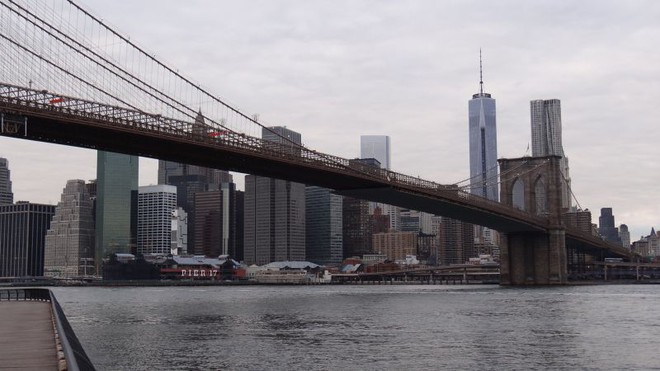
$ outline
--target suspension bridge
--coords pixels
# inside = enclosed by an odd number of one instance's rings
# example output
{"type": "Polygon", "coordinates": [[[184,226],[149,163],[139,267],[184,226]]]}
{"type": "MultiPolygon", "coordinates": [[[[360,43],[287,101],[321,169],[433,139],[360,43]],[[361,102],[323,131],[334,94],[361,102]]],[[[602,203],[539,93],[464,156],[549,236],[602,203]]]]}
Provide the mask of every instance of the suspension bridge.
{"type": "MultiPolygon", "coordinates": [[[[469,193],[463,184],[443,184],[367,165],[361,162],[319,152],[280,136],[253,117],[249,116],[153,56],[75,2],[66,0],[38,1],[2,0],[0,8],[0,67],[2,71],[0,82],[0,135],[11,137],[136,155],[289,180],[333,189],[339,194],[408,208],[481,225],[503,233],[503,275],[505,283],[518,284],[565,283],[572,257],[586,254],[598,257],[631,257],[626,249],[608,243],[590,233],[566,227],[562,222],[558,186],[562,180],[554,157],[502,160],[499,178],[488,180],[500,183],[503,195],[501,204],[469,193]],[[542,210],[513,207],[508,184],[532,175],[545,179],[544,202],[548,207],[542,210]],[[268,132],[279,137],[278,141],[260,139],[268,132]]],[[[528,195],[538,200],[541,195],[528,195]]]]}

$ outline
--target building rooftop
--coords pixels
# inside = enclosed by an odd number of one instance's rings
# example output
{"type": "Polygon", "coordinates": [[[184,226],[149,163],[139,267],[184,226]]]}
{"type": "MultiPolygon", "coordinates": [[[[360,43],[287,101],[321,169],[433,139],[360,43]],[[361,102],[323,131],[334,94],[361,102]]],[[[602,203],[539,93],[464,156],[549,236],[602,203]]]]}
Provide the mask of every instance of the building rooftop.
{"type": "Polygon", "coordinates": [[[264,265],[265,268],[276,269],[314,269],[320,267],[317,264],[306,261],[283,261],[281,262],[274,262],[264,265]]]}

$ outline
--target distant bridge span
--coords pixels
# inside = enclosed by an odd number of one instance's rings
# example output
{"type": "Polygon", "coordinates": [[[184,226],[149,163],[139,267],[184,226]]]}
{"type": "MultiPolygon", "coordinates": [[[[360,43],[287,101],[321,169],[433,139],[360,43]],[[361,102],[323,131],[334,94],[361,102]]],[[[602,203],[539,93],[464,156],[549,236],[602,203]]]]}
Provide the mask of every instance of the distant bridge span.
{"type": "MultiPolygon", "coordinates": [[[[466,193],[453,186],[444,185],[398,173],[365,165],[361,163],[299,147],[276,143],[230,131],[223,131],[222,135],[210,136],[210,131],[223,129],[209,126],[203,131],[193,130],[194,123],[169,118],[158,115],[61,95],[46,91],[0,83],[0,111],[2,115],[0,135],[11,137],[136,155],[282,179],[334,189],[339,194],[431,213],[487,227],[505,233],[547,232],[550,228],[548,219],[515,208],[466,193]]],[[[573,243],[605,251],[610,255],[629,258],[629,252],[577,231],[566,230],[567,245],[573,243]]]]}

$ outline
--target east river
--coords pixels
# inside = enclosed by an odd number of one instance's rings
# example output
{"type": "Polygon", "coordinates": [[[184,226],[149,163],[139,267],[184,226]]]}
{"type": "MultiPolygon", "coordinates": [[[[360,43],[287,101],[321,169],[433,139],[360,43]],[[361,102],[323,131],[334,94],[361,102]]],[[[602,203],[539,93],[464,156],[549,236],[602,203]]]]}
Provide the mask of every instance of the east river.
{"type": "Polygon", "coordinates": [[[572,369],[593,370],[647,369],[660,367],[660,285],[617,285],[540,288],[504,288],[497,286],[469,286],[395,285],[391,286],[284,286],[111,288],[83,287],[53,289],[86,352],[99,370],[347,370],[483,370],[572,369]]]}

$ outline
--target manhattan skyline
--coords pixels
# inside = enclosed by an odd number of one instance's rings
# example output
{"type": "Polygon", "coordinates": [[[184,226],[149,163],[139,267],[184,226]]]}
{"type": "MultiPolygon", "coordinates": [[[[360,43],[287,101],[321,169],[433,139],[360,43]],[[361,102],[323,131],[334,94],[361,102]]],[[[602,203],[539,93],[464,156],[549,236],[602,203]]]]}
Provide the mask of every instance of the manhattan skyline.
{"type": "MultiPolygon", "coordinates": [[[[276,4],[266,3],[198,2],[193,6],[177,2],[143,1],[139,7],[128,1],[113,2],[85,1],[83,5],[147,50],[247,113],[259,113],[261,122],[270,126],[285,125],[302,134],[308,148],[348,158],[359,157],[359,135],[383,134],[392,137],[392,170],[446,184],[469,178],[465,101],[478,88],[474,78],[475,56],[481,46],[488,57],[488,91],[498,98],[498,156],[511,158],[524,156],[529,142],[529,100],[559,98],[562,102],[563,146],[571,158],[572,187],[581,206],[595,212],[602,207],[612,207],[619,223],[630,226],[632,240],[648,233],[658,220],[655,191],[660,181],[657,138],[652,108],[660,74],[654,67],[660,59],[660,53],[653,47],[660,39],[657,21],[660,5],[654,2],[587,1],[576,4],[512,1],[494,5],[419,1],[403,4],[392,2],[340,2],[334,3],[287,1],[276,4]]],[[[67,179],[95,179],[95,151],[0,138],[0,155],[9,159],[15,199],[55,204],[67,179]]],[[[156,160],[141,160],[141,185],[156,184],[156,160]]]]}

